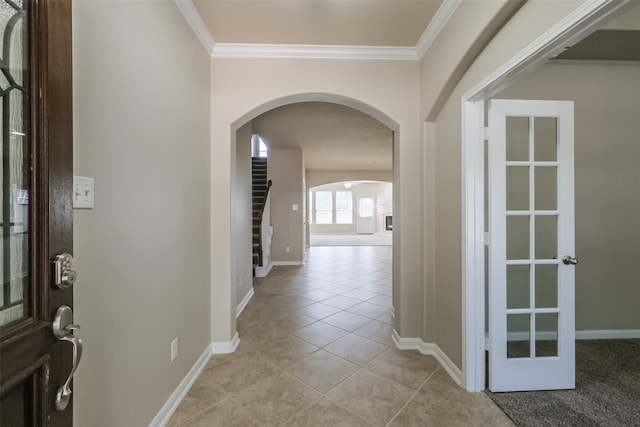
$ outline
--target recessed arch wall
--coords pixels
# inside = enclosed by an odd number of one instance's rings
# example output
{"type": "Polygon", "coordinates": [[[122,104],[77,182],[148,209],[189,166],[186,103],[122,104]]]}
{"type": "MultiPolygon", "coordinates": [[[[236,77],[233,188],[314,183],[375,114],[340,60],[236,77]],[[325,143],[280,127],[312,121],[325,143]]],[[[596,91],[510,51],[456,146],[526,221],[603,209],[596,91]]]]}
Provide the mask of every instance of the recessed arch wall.
{"type": "Polygon", "coordinates": [[[217,343],[229,343],[235,339],[235,279],[233,275],[233,259],[229,254],[233,253],[232,222],[233,216],[233,186],[235,159],[235,132],[243,124],[262,113],[279,106],[296,102],[313,101],[334,102],[360,110],[376,118],[394,130],[394,209],[397,227],[394,234],[394,287],[394,304],[396,308],[396,329],[400,336],[422,336],[421,205],[421,145],[419,141],[418,110],[418,62],[341,60],[277,59],[218,59],[212,59],[212,75],[211,196],[212,222],[211,239],[212,267],[211,299],[212,307],[211,320],[212,342],[217,343]]]}

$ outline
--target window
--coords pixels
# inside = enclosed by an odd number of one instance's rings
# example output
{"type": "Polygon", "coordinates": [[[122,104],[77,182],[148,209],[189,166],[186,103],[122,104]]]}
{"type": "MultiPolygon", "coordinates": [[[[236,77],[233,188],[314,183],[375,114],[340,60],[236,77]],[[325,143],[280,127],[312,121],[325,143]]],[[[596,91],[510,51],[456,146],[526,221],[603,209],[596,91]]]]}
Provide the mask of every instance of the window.
{"type": "Polygon", "coordinates": [[[313,224],[314,223],[313,216],[313,210],[314,212],[313,205],[313,191],[309,190],[308,197],[308,206],[310,207],[308,217],[308,222],[309,224],[313,224]]]}
{"type": "Polygon", "coordinates": [[[333,208],[332,191],[317,191],[315,194],[315,216],[316,214],[315,223],[318,224],[333,224],[333,208]]]}
{"type": "Polygon", "coordinates": [[[352,191],[336,191],[336,224],[352,224],[353,222],[352,191]]]}

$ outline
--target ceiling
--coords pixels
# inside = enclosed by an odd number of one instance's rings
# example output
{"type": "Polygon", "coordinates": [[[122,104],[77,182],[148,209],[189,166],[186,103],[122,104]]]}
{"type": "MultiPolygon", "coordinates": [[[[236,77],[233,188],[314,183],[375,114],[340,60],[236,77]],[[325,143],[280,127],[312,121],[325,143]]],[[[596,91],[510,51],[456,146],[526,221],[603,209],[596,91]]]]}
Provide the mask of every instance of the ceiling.
{"type": "Polygon", "coordinates": [[[441,5],[442,0],[287,0],[192,0],[195,6],[216,44],[217,43],[307,45],[362,46],[415,47],[423,33],[441,5]]]}
{"type": "Polygon", "coordinates": [[[303,148],[306,170],[392,170],[393,134],[389,128],[377,120],[366,114],[347,106],[325,102],[303,102],[280,107],[266,112],[252,121],[253,132],[259,135],[269,147],[290,148],[303,148]]]}

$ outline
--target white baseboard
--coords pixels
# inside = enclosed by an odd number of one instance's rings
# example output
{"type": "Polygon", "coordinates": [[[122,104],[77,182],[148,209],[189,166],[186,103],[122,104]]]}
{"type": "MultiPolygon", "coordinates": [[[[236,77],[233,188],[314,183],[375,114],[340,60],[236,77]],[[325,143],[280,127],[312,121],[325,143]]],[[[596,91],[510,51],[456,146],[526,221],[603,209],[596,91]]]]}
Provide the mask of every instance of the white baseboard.
{"type": "Polygon", "coordinates": [[[212,342],[211,345],[212,351],[211,349],[211,354],[226,354],[235,352],[240,341],[238,333],[236,332],[231,341],[223,342],[212,342]]]}
{"type": "Polygon", "coordinates": [[[271,270],[274,264],[273,263],[269,263],[269,265],[265,267],[266,266],[259,266],[255,267],[255,277],[266,277],[271,270]]]}
{"type": "Polygon", "coordinates": [[[149,425],[149,427],[160,427],[165,426],[183,399],[206,365],[212,353],[213,344],[209,344],[205,349],[201,355],[165,403],[149,425]]]}
{"type": "Polygon", "coordinates": [[[462,372],[440,348],[436,343],[426,343],[419,338],[402,338],[394,329],[392,336],[392,338],[397,348],[403,350],[418,350],[420,353],[433,356],[450,376],[459,386],[463,387],[463,376],[462,372]]]}
{"type": "Polygon", "coordinates": [[[274,266],[302,266],[304,262],[300,261],[273,261],[272,264],[274,266]]]}
{"type": "Polygon", "coordinates": [[[640,330],[625,329],[623,330],[594,330],[576,331],[575,333],[576,339],[586,340],[593,339],[640,339],[640,330]]]}
{"type": "Polygon", "coordinates": [[[249,291],[245,296],[236,309],[236,318],[238,318],[249,302],[253,296],[254,294],[254,290],[252,286],[249,291]]]}

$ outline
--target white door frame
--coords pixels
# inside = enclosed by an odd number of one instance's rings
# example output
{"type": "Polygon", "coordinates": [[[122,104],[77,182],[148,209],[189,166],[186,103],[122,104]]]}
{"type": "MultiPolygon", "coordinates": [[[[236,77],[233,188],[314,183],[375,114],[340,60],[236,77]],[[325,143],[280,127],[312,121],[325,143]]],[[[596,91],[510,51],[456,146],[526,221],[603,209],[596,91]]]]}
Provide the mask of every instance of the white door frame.
{"type": "Polygon", "coordinates": [[[632,5],[632,0],[588,0],[556,25],[492,73],[462,96],[462,181],[463,185],[462,200],[462,244],[463,270],[462,297],[463,331],[462,335],[464,387],[469,391],[481,391],[485,389],[485,289],[484,170],[484,102],[528,71],[561,52],[598,28],[603,22],[632,5]]]}

